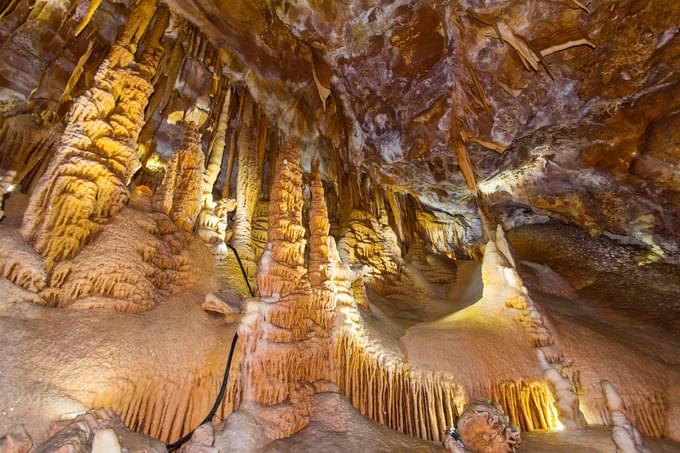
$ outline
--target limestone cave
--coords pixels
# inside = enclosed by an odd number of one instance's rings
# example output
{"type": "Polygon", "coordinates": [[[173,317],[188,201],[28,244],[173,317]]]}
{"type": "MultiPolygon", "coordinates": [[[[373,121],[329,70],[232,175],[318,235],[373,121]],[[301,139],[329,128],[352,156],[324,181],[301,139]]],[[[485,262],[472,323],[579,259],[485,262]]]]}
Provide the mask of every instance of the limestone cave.
{"type": "Polygon", "coordinates": [[[0,453],[452,452],[457,453],[680,453],[680,0],[0,0],[0,453]]]}

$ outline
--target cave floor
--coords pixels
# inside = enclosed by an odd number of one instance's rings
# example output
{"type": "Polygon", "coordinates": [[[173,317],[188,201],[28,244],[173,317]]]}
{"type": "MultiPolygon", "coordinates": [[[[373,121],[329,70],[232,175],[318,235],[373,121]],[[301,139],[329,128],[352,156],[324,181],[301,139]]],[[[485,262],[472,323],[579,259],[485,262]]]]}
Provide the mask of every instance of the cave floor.
{"type": "Polygon", "coordinates": [[[204,294],[188,291],[168,299],[151,310],[140,314],[56,309],[0,298],[0,347],[2,354],[0,367],[0,432],[7,432],[12,425],[23,425],[36,443],[44,439],[50,422],[82,411],[88,408],[113,406],[122,417],[125,407],[116,407],[136,394],[179,393],[182,384],[194,375],[205,375],[207,391],[199,403],[205,407],[196,411],[201,418],[207,413],[217,391],[236,324],[226,325],[222,317],[207,313],[200,308],[204,294]]]}
{"type": "MultiPolygon", "coordinates": [[[[288,438],[272,441],[266,438],[262,429],[257,422],[247,411],[242,409],[232,414],[226,422],[216,428],[217,432],[215,446],[224,451],[237,447],[239,452],[248,453],[275,453],[312,452],[343,453],[354,452],[377,453],[438,452],[444,451],[440,444],[425,441],[396,432],[368,419],[357,412],[345,397],[334,393],[325,393],[315,396],[314,409],[311,421],[303,430],[288,438]]],[[[523,441],[519,451],[533,453],[563,452],[568,453],[615,453],[610,430],[604,427],[591,427],[587,429],[573,431],[535,432],[522,434],[523,441]]],[[[680,452],[680,445],[667,440],[655,439],[645,439],[646,446],[654,453],[669,453],[680,452]]]]}

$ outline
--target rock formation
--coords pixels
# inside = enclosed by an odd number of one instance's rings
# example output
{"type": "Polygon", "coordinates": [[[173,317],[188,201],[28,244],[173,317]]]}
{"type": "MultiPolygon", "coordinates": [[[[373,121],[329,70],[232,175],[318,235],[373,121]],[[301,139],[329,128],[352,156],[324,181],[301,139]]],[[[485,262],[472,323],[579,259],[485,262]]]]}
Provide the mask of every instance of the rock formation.
{"type": "Polygon", "coordinates": [[[168,163],[165,175],[155,194],[152,204],[155,209],[169,216],[180,229],[188,232],[192,231],[200,209],[202,190],[201,179],[204,173],[204,155],[200,146],[200,139],[197,135],[195,123],[184,123],[184,138],[180,149],[176,152],[168,163]]]}
{"type": "Polygon", "coordinates": [[[130,432],[116,414],[109,410],[97,409],[78,416],[71,420],[54,422],[49,430],[49,437],[47,441],[36,447],[35,451],[45,453],[59,451],[105,453],[119,453],[124,448],[129,451],[136,451],[143,449],[151,453],[159,453],[167,451],[164,445],[158,441],[136,433],[130,432]]]}
{"type": "Polygon", "coordinates": [[[607,380],[602,380],[601,384],[607,407],[612,428],[612,439],[616,447],[617,453],[649,453],[648,449],[644,447],[640,434],[636,428],[631,424],[626,414],[625,408],[622,399],[613,386],[607,380]]]}
{"type": "Polygon", "coordinates": [[[215,441],[214,429],[211,424],[207,423],[197,428],[192,435],[190,440],[182,446],[179,450],[180,453],[217,453],[221,450],[213,446],[215,441]]]}
{"type": "Polygon", "coordinates": [[[235,209],[235,200],[231,202],[226,199],[215,201],[213,197],[214,186],[220,171],[226,144],[226,134],[230,117],[231,89],[227,89],[217,122],[217,129],[213,137],[209,159],[204,173],[201,197],[201,209],[198,221],[198,233],[205,242],[210,244],[224,241],[227,224],[226,214],[235,209]]]}
{"type": "Polygon", "coordinates": [[[503,269],[507,283],[516,293],[507,299],[505,303],[508,307],[522,312],[517,318],[530,332],[537,350],[538,358],[546,380],[549,384],[556,400],[555,404],[559,414],[561,423],[569,429],[581,428],[585,426],[585,420],[579,409],[579,402],[572,379],[570,367],[555,341],[555,336],[548,323],[535,306],[517,271],[514,257],[505,236],[502,226],[498,225],[496,229],[496,240],[497,248],[509,265],[503,269]]]}
{"type": "MultiPolygon", "coordinates": [[[[680,432],[680,302],[680,182],[679,175],[680,5],[672,0],[463,1],[315,2],[183,0],[0,0],[0,349],[0,451],[126,451],[134,429],[169,443],[192,433],[182,452],[213,452],[235,445],[260,451],[348,450],[370,435],[378,437],[365,450],[437,450],[506,452],[519,446],[518,426],[528,451],[596,449],[609,444],[609,431],[591,425],[609,425],[618,451],[671,451],[680,432]],[[462,439],[454,442],[446,433],[456,424],[462,439]]],[[[146,450],[164,447],[147,441],[146,450]]]]}
{"type": "Polygon", "coordinates": [[[521,438],[519,432],[508,424],[507,418],[502,412],[498,406],[488,401],[472,401],[466,407],[458,419],[457,426],[463,444],[463,448],[453,443],[448,437],[445,446],[449,451],[460,452],[508,453],[513,452],[521,445],[521,438]]]}
{"type": "Polygon", "coordinates": [[[101,226],[118,212],[130,197],[126,186],[139,166],[136,150],[136,141],[144,122],[144,110],[154,86],[150,83],[160,59],[159,41],[170,17],[168,11],[158,14],[139,62],[134,58],[141,39],[154,16],[155,0],[148,0],[139,3],[121,32],[107,57],[98,68],[93,87],[75,101],[59,145],[29,204],[22,231],[23,236],[46,258],[46,266],[50,271],[57,262],[73,257],[100,230],[101,226]]]}
{"type": "Polygon", "coordinates": [[[259,144],[256,139],[257,117],[252,99],[248,95],[244,95],[241,107],[243,109],[241,127],[237,138],[238,172],[236,186],[236,207],[234,217],[232,245],[237,249],[250,279],[255,275],[256,264],[252,233],[252,222],[255,208],[260,192],[262,170],[258,155],[259,144]]]}

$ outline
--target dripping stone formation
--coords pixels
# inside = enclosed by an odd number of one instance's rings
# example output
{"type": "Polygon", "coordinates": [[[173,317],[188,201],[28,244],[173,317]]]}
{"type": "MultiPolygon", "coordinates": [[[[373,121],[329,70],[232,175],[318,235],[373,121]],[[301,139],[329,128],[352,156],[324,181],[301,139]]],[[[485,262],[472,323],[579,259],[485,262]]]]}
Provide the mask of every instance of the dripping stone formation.
{"type": "Polygon", "coordinates": [[[391,0],[382,2],[285,0],[0,0],[0,453],[283,452],[680,452],[680,3],[676,0],[391,0]]]}

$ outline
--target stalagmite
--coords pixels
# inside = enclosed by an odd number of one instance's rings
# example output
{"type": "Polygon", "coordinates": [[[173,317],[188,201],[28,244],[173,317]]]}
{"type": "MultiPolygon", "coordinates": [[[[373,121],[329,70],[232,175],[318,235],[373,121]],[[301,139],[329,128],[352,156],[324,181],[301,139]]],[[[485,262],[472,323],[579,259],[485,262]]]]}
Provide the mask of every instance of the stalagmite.
{"type": "Polygon", "coordinates": [[[648,453],[651,451],[644,447],[639,431],[630,423],[626,412],[624,404],[620,396],[613,386],[608,381],[604,380],[601,383],[602,390],[609,413],[610,422],[612,426],[612,439],[616,447],[617,453],[648,453]]]}
{"type": "Polygon", "coordinates": [[[242,326],[243,335],[248,338],[246,362],[247,381],[246,399],[258,404],[257,416],[264,424],[269,437],[276,438],[289,435],[304,427],[310,416],[310,397],[317,391],[328,388],[334,377],[331,371],[331,332],[334,325],[335,298],[330,279],[329,244],[329,226],[322,185],[317,167],[313,174],[309,217],[310,225],[310,253],[309,274],[304,265],[305,230],[302,224],[302,178],[296,149],[289,145],[279,153],[270,197],[268,242],[261,259],[257,278],[260,296],[258,302],[249,304],[247,319],[242,326]]]}
{"type": "Polygon", "coordinates": [[[32,196],[24,220],[22,234],[46,259],[46,267],[51,270],[56,262],[73,257],[98,232],[102,225],[120,210],[129,197],[127,185],[140,164],[136,154],[136,141],[144,121],[144,109],[153,88],[150,82],[159,60],[158,43],[149,43],[139,60],[144,64],[137,67],[134,57],[140,39],[151,21],[155,7],[155,0],[144,0],[136,5],[113,47],[97,72],[94,85],[74,102],[67,125],[55,155],[32,196]]]}

